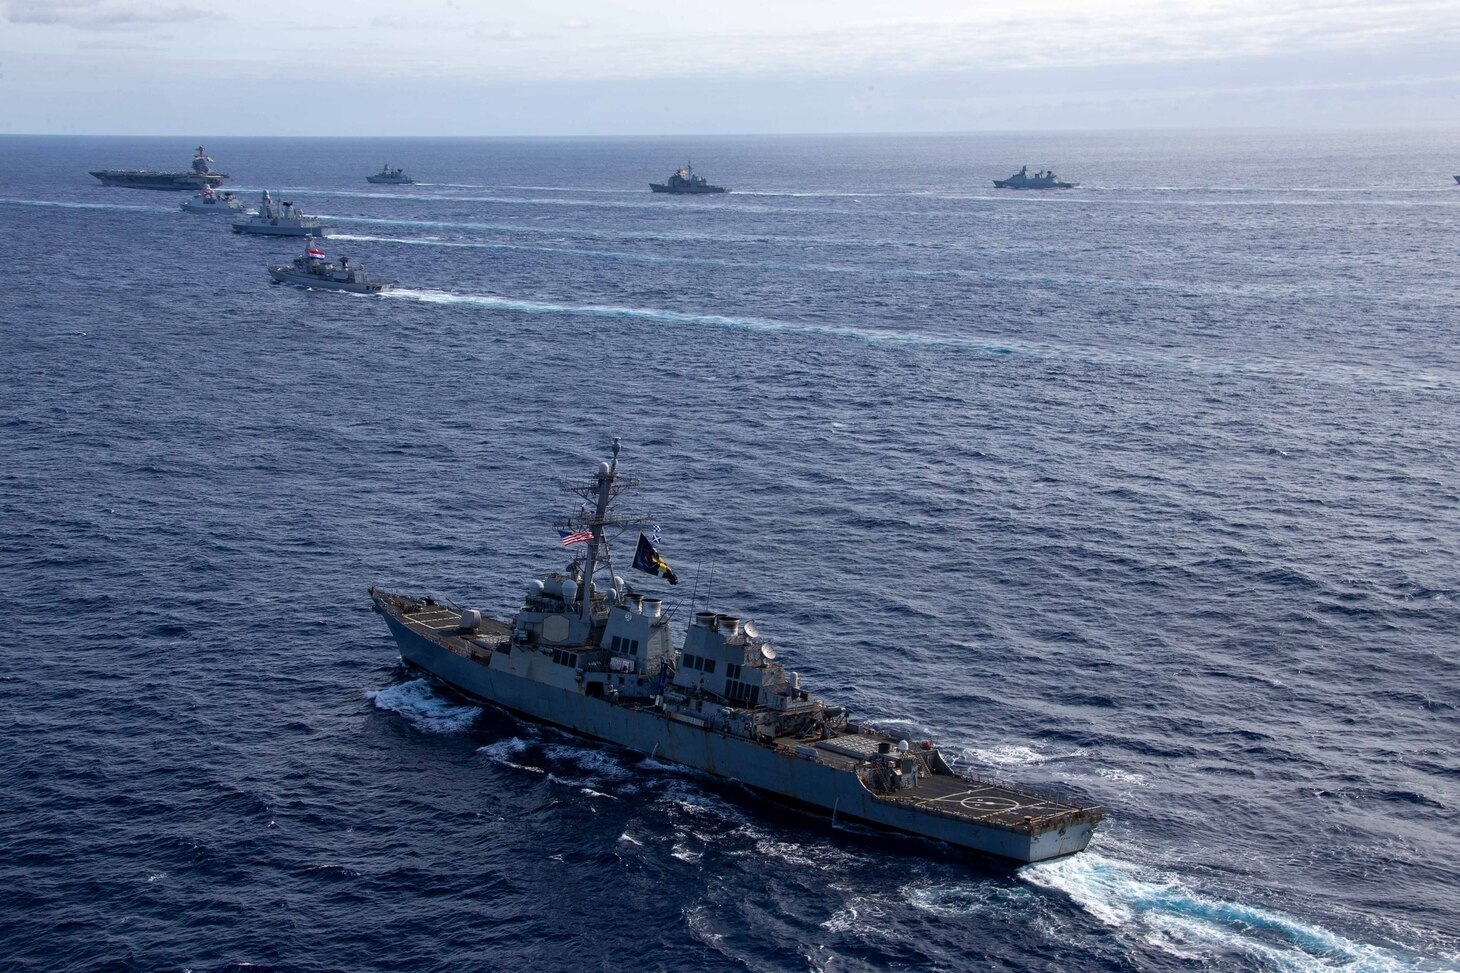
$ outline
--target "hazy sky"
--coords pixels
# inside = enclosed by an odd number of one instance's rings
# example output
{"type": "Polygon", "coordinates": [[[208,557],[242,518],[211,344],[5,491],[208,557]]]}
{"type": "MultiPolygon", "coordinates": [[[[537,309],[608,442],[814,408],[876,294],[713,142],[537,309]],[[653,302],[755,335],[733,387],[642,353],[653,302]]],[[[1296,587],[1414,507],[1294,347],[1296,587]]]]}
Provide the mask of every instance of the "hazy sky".
{"type": "Polygon", "coordinates": [[[1224,0],[1212,3],[1085,0],[874,2],[870,0],[730,0],[695,2],[559,0],[539,4],[433,0],[323,2],[160,0],[0,0],[0,131],[16,133],[473,135],[842,132],[1261,125],[1320,127],[1460,122],[1460,0],[1224,0]]]}

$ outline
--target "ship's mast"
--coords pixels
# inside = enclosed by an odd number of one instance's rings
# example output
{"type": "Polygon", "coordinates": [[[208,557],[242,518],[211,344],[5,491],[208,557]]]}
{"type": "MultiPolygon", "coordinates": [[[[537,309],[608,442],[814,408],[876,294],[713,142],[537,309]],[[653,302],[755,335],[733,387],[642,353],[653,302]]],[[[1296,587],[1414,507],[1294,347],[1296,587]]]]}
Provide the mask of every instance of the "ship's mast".
{"type": "Polygon", "coordinates": [[[612,442],[612,461],[601,464],[594,483],[566,486],[566,490],[593,504],[591,513],[585,504],[578,517],[568,519],[565,525],[570,529],[577,528],[591,530],[592,538],[588,545],[580,588],[581,597],[580,618],[587,624],[592,624],[592,588],[594,575],[602,565],[612,576],[612,565],[605,528],[609,526],[626,526],[646,523],[650,518],[639,516],[621,517],[613,516],[611,510],[614,500],[622,493],[637,486],[637,481],[626,479],[617,473],[617,460],[622,445],[616,436],[612,442]]]}
{"type": "Polygon", "coordinates": [[[587,560],[581,593],[582,597],[580,617],[587,624],[591,625],[593,579],[597,564],[600,544],[606,544],[603,527],[611,498],[611,487],[617,476],[617,460],[621,447],[619,438],[615,437],[612,442],[612,461],[601,466],[597,476],[597,491],[596,508],[590,525],[593,533],[593,540],[588,544],[587,560]]]}

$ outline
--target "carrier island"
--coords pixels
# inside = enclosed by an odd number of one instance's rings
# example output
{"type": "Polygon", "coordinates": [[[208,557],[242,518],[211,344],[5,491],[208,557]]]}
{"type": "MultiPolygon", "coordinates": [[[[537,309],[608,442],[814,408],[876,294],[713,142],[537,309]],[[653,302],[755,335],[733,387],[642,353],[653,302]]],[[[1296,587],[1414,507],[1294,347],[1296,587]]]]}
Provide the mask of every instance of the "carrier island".
{"type": "MultiPolygon", "coordinates": [[[[602,463],[592,481],[565,488],[583,499],[578,513],[559,524],[565,542],[584,552],[565,567],[529,584],[520,610],[506,622],[437,599],[368,589],[375,609],[383,616],[406,664],[436,677],[461,693],[565,730],[740,782],[761,794],[832,817],[926,837],[1001,860],[1029,864],[1083,851],[1104,814],[1102,808],[1067,793],[989,780],[955,769],[932,741],[913,741],[852,721],[846,711],[815,696],[785,669],[755,623],[721,612],[695,611],[677,649],[662,599],[634,590],[614,571],[607,532],[646,522],[614,515],[615,500],[637,484],[618,471],[619,441],[614,439],[612,461],[602,463]]],[[[641,531],[632,566],[675,582],[674,573],[641,531]]]]}

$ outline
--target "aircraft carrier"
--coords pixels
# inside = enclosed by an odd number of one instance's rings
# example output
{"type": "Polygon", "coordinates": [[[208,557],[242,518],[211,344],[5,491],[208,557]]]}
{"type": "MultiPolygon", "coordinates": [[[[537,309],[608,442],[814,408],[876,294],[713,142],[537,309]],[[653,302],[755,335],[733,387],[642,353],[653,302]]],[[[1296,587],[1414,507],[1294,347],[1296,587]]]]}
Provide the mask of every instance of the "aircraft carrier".
{"type": "Polygon", "coordinates": [[[201,145],[196,149],[190,172],[167,172],[147,170],[102,170],[89,172],[106,186],[167,191],[196,191],[206,187],[216,187],[229,178],[229,174],[214,171],[211,167],[212,160],[201,145]]]}

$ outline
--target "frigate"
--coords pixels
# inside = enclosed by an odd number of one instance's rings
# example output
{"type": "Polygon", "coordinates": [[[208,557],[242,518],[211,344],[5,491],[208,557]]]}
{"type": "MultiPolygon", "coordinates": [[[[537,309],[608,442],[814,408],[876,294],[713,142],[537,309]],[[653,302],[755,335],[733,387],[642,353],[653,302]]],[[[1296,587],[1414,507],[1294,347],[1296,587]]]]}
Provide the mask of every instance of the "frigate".
{"type": "Polygon", "coordinates": [[[318,218],[302,214],[291,202],[274,200],[266,188],[262,193],[258,211],[244,220],[236,221],[231,224],[233,232],[262,235],[298,237],[326,237],[329,229],[318,218]]]}
{"type": "Polygon", "coordinates": [[[686,166],[677,170],[662,184],[650,183],[650,189],[656,193],[687,194],[711,194],[728,192],[725,188],[708,184],[705,178],[694,174],[691,164],[687,162],[686,166]]]}
{"type": "Polygon", "coordinates": [[[348,291],[354,293],[377,294],[395,287],[395,282],[371,279],[362,263],[351,264],[349,258],[342,258],[338,264],[327,259],[323,250],[314,242],[312,237],[307,237],[304,255],[295,258],[290,264],[267,267],[269,273],[276,284],[292,284],[300,287],[348,291]]]}
{"type": "Polygon", "coordinates": [[[110,186],[167,191],[185,191],[217,186],[229,178],[228,174],[214,171],[211,167],[212,160],[200,144],[197,149],[189,172],[167,172],[148,170],[101,170],[89,172],[105,185],[110,186]]]}
{"type": "Polygon", "coordinates": [[[995,188],[1026,189],[1064,189],[1075,188],[1080,184],[1073,182],[1062,181],[1051,171],[1042,171],[1032,175],[1028,174],[1026,166],[1022,166],[1018,172],[1003,180],[994,180],[995,188]]]}
{"type": "MultiPolygon", "coordinates": [[[[1012,784],[964,772],[930,740],[913,742],[853,719],[847,711],[812,694],[782,662],[755,622],[722,611],[694,610],[677,649],[662,598],[635,589],[614,572],[609,534],[646,523],[645,518],[617,516],[614,501],[637,484],[619,472],[620,440],[613,440],[612,461],[601,463],[593,480],[564,488],[583,501],[576,514],[558,522],[564,545],[583,545],[568,566],[529,583],[519,611],[504,621],[435,597],[368,589],[375,610],[383,616],[406,665],[435,677],[462,694],[581,735],[744,783],[755,792],[841,820],[846,819],[917,835],[998,859],[1027,864],[1083,851],[1104,814],[1102,808],[1070,792],[1012,784]]],[[[678,579],[652,540],[640,530],[631,567],[674,584],[678,579]]]]}
{"type": "Polygon", "coordinates": [[[391,168],[388,164],[383,164],[382,169],[379,173],[367,176],[366,181],[373,184],[408,185],[414,184],[414,180],[407,175],[402,168],[391,168]]]}
{"type": "Polygon", "coordinates": [[[230,192],[216,192],[209,186],[204,185],[201,191],[183,202],[179,207],[186,212],[213,215],[243,212],[246,207],[230,192]]]}

